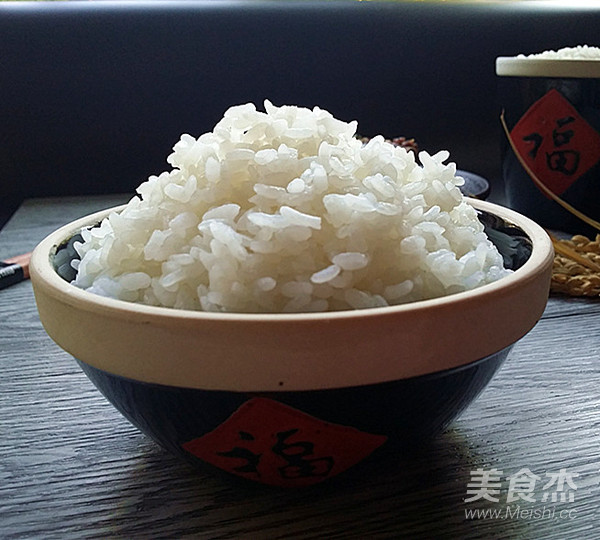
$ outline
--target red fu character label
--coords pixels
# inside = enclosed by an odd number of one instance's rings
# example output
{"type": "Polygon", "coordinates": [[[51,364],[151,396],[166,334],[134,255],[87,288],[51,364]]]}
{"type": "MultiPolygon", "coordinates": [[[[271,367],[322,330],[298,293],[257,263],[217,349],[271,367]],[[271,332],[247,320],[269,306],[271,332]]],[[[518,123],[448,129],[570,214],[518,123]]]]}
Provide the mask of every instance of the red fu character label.
{"type": "Polygon", "coordinates": [[[555,194],[560,196],[565,191],[600,160],[600,135],[557,90],[552,89],[531,106],[511,131],[511,137],[521,157],[532,170],[539,180],[555,194]]]}
{"type": "Polygon", "coordinates": [[[243,404],[224,422],[211,432],[182,445],[184,449],[199,458],[221,469],[248,479],[271,485],[290,487],[311,485],[336,475],[362,460],[386,441],[387,437],[362,432],[354,428],[325,422],[301,411],[267,398],[252,398],[243,404]]]}

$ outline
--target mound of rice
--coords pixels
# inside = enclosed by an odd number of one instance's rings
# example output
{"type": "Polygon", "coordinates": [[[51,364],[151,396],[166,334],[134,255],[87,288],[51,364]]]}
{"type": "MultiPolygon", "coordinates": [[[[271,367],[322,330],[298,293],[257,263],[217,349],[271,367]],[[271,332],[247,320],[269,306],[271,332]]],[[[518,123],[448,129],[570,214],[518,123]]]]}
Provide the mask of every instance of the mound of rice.
{"type": "Polygon", "coordinates": [[[376,137],[364,145],[355,137],[357,122],[346,123],[317,107],[312,110],[291,106],[276,107],[266,100],[264,113],[251,104],[231,107],[212,131],[197,138],[183,134],[167,161],[173,168],[140,184],[137,194],[120,213],[112,213],[99,226],[82,232],[83,242],[74,244],[81,260],[72,262],[77,271],[74,284],[89,291],[122,300],[176,308],[222,312],[305,312],[379,307],[436,297],[471,289],[506,276],[501,256],[486,236],[474,210],[461,195],[455,164],[444,164],[450,155],[445,150],[433,156],[421,151],[418,165],[413,153],[376,137]]]}
{"type": "Polygon", "coordinates": [[[522,58],[549,60],[600,60],[600,48],[586,45],[580,45],[573,47],[567,47],[557,50],[547,50],[540,53],[536,53],[527,55],[523,54],[519,54],[517,58],[524,59],[522,58]]]}

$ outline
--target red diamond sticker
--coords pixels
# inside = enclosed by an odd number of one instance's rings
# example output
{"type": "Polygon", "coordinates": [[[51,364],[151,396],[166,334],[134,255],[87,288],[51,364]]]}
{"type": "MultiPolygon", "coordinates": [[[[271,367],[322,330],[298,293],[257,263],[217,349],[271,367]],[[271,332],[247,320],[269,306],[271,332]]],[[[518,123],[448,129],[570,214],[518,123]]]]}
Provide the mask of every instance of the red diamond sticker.
{"type": "Polygon", "coordinates": [[[317,483],[340,473],[367,457],[387,440],[385,436],[369,434],[351,427],[326,422],[291,407],[267,398],[252,398],[244,403],[224,422],[212,431],[181,445],[187,452],[221,469],[248,479],[267,484],[286,487],[305,486],[317,483]]]}
{"type": "Polygon", "coordinates": [[[600,160],[600,135],[557,90],[552,89],[531,106],[511,131],[511,137],[521,157],[543,183],[558,196],[564,193],[567,189],[600,160]]]}

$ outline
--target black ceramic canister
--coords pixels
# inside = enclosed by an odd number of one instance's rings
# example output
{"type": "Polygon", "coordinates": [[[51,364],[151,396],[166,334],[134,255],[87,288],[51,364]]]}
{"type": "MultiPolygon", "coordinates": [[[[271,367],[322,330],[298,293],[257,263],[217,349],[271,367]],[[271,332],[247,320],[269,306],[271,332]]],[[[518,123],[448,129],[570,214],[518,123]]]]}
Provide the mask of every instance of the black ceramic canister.
{"type": "MultiPolygon", "coordinates": [[[[561,57],[558,53],[554,56],[538,55],[496,58],[496,73],[499,77],[499,93],[506,123],[512,140],[521,158],[543,184],[563,201],[590,218],[600,222],[600,53],[598,58],[561,57]]],[[[537,185],[517,158],[505,137],[502,144],[502,169],[508,205],[548,228],[576,234],[585,234],[592,237],[598,232],[557,202],[537,185]]]]}

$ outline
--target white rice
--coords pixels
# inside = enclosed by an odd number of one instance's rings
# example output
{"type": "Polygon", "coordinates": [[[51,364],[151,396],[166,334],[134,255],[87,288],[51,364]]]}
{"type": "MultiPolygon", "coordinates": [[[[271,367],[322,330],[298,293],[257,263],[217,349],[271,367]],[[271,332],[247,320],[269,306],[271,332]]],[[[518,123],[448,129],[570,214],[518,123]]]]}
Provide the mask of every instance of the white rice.
{"type": "Polygon", "coordinates": [[[593,60],[600,61],[600,48],[586,45],[580,45],[573,47],[565,47],[558,50],[549,50],[538,53],[526,55],[522,54],[518,55],[518,58],[523,58],[549,60],[593,60]]]}
{"type": "Polygon", "coordinates": [[[82,231],[84,241],[75,245],[82,260],[72,262],[77,271],[74,285],[95,293],[128,301],[177,308],[222,312],[295,312],[341,310],[385,306],[441,296],[478,287],[507,275],[501,256],[486,236],[473,208],[465,201],[458,187],[463,183],[454,164],[444,164],[450,155],[445,150],[433,156],[421,151],[418,165],[413,153],[374,137],[365,146],[355,137],[357,122],[344,123],[320,108],[276,107],[266,100],[264,113],[249,104],[231,107],[212,131],[197,138],[183,134],[167,161],[173,168],[140,184],[137,194],[120,213],[113,213],[96,228],[82,231]]]}

